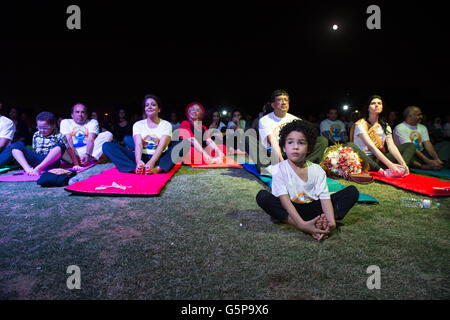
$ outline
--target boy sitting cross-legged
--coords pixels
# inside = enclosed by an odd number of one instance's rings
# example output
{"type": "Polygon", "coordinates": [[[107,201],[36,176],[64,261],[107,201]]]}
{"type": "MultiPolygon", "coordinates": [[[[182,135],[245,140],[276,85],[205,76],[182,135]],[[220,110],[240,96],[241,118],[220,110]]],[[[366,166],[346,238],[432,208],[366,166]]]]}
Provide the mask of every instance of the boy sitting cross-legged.
{"type": "Polygon", "coordinates": [[[54,114],[50,112],[41,112],[36,116],[37,127],[38,131],[34,133],[32,141],[32,147],[34,151],[27,148],[23,142],[17,142],[11,145],[12,153],[13,156],[28,175],[40,175],[42,171],[58,167],[60,164],[59,160],[66,149],[68,145],[65,136],[57,131],[56,126],[56,120],[54,114]]]}
{"type": "Polygon", "coordinates": [[[336,226],[336,221],[344,218],[347,213],[357,201],[359,194],[355,186],[349,186],[342,190],[330,195],[327,184],[325,171],[318,165],[305,160],[312,151],[316,138],[313,126],[308,121],[295,120],[284,125],[280,132],[280,148],[286,155],[287,159],[274,166],[272,185],[272,193],[262,189],[256,196],[257,204],[276,221],[291,224],[301,231],[311,235],[315,239],[320,240],[326,238],[336,226]]]}

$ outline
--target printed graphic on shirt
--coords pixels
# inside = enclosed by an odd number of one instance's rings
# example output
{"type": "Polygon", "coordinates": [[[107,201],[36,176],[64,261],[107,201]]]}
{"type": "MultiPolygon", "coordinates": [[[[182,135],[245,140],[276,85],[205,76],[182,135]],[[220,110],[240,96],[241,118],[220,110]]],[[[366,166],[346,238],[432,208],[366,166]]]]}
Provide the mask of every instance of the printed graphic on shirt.
{"type": "Polygon", "coordinates": [[[75,127],[74,129],[73,127],[71,134],[73,142],[75,148],[83,147],[87,145],[87,140],[89,135],[89,131],[84,127],[75,127]]]}
{"type": "Polygon", "coordinates": [[[160,141],[158,137],[148,135],[144,137],[143,142],[143,149],[147,149],[148,151],[152,151],[156,150],[158,146],[160,141]]]}
{"type": "Polygon", "coordinates": [[[297,196],[295,200],[293,202],[300,204],[304,204],[309,203],[313,201],[313,199],[312,199],[304,193],[300,192],[297,196]]]}
{"type": "Polygon", "coordinates": [[[278,140],[279,138],[280,131],[282,126],[284,126],[284,124],[280,124],[282,125],[278,125],[273,129],[272,133],[273,131],[273,136],[277,138],[278,140]]]}
{"type": "Polygon", "coordinates": [[[337,124],[334,124],[330,126],[330,130],[332,137],[332,139],[336,141],[340,141],[341,137],[341,126],[337,124]]]}
{"type": "Polygon", "coordinates": [[[410,138],[411,142],[413,142],[416,146],[416,147],[419,151],[423,151],[422,139],[421,134],[417,131],[415,130],[410,133],[410,138]]]}

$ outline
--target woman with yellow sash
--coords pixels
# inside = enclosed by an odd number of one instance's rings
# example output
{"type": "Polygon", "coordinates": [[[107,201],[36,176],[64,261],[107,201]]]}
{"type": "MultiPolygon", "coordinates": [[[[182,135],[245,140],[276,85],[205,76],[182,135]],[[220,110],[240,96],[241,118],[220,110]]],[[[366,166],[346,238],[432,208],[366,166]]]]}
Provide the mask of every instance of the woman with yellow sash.
{"type": "Polygon", "coordinates": [[[363,152],[367,155],[363,160],[367,161],[370,166],[370,170],[377,171],[383,176],[398,177],[406,176],[409,172],[409,166],[415,154],[415,145],[412,143],[407,143],[398,147],[394,144],[392,136],[392,130],[386,121],[379,117],[383,110],[383,101],[380,96],[375,95],[370,98],[370,102],[368,108],[368,116],[357,121],[352,127],[350,131],[350,140],[363,152]]]}

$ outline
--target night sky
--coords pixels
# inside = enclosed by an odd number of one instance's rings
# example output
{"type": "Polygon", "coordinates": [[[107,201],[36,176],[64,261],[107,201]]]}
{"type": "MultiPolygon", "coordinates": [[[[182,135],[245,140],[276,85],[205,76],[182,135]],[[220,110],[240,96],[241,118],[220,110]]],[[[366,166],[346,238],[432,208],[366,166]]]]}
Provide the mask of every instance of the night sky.
{"type": "Polygon", "coordinates": [[[448,26],[442,2],[422,1],[418,3],[411,1],[319,1],[275,2],[189,1],[177,2],[130,1],[106,2],[55,1],[47,4],[16,1],[12,4],[4,1],[0,5],[0,100],[7,106],[15,106],[36,112],[47,110],[66,116],[74,102],[83,102],[92,110],[110,112],[121,106],[138,113],[142,97],[148,92],[162,97],[164,111],[177,110],[182,114],[189,101],[198,100],[207,108],[237,108],[256,116],[274,89],[286,89],[291,95],[291,113],[301,116],[325,111],[327,107],[347,104],[362,110],[370,94],[380,94],[385,98],[386,108],[400,110],[411,104],[419,105],[426,114],[445,115],[450,104],[448,26]],[[66,7],[75,3],[81,7],[81,30],[68,30],[66,7]],[[381,30],[370,30],[366,27],[367,7],[376,3],[381,9],[381,30]],[[331,29],[335,22],[340,28],[336,32],[331,29]]]}

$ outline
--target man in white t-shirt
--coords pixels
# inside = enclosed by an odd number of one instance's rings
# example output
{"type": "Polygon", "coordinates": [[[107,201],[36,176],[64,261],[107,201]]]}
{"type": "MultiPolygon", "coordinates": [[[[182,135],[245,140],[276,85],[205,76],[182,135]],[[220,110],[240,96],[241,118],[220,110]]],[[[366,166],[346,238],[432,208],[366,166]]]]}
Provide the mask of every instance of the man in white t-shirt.
{"type": "Polygon", "coordinates": [[[3,166],[9,163],[13,158],[11,153],[11,149],[9,147],[13,138],[16,129],[13,121],[8,118],[4,116],[0,115],[0,166],[3,166]]]}
{"type": "Polygon", "coordinates": [[[99,125],[96,119],[87,120],[87,109],[85,105],[78,103],[72,107],[71,114],[72,119],[65,119],[61,121],[60,128],[60,132],[66,136],[69,145],[63,157],[64,160],[72,163],[75,169],[78,169],[89,164],[93,161],[98,161],[102,155],[102,145],[106,142],[112,141],[113,135],[108,130],[99,134],[99,125]]]}
{"type": "MultiPolygon", "coordinates": [[[[279,144],[279,133],[282,126],[296,119],[300,119],[301,118],[288,113],[290,105],[290,101],[288,93],[283,90],[277,90],[272,93],[271,100],[272,112],[262,117],[259,121],[259,144],[258,149],[267,150],[270,157],[270,164],[274,165],[284,160],[279,144]]],[[[307,158],[307,160],[319,164],[323,157],[324,152],[328,145],[328,140],[324,137],[318,136],[312,152],[307,158]]],[[[249,148],[248,152],[251,159],[256,163],[259,168],[263,167],[269,163],[266,163],[268,159],[261,160],[261,151],[257,155],[255,142],[249,139],[249,148]]],[[[269,173],[272,173],[269,166],[269,173]]]]}
{"type": "Polygon", "coordinates": [[[336,108],[330,108],[327,113],[327,119],[323,120],[320,124],[320,135],[323,136],[329,140],[330,144],[340,143],[344,143],[348,142],[348,137],[345,124],[342,121],[338,120],[338,112],[336,108]]]}
{"type": "Polygon", "coordinates": [[[422,111],[416,106],[409,106],[403,111],[404,121],[396,126],[393,132],[394,143],[399,146],[405,143],[414,143],[416,146],[415,156],[413,162],[413,166],[419,168],[426,170],[439,170],[444,166],[444,162],[442,160],[448,161],[448,151],[447,153],[447,157],[441,160],[437,152],[430,140],[427,128],[424,125],[420,124],[422,117],[422,111]]]}

